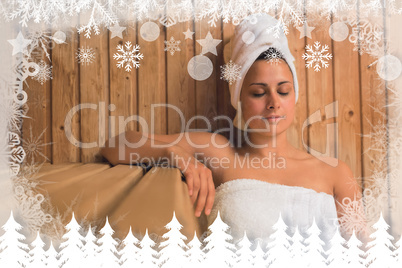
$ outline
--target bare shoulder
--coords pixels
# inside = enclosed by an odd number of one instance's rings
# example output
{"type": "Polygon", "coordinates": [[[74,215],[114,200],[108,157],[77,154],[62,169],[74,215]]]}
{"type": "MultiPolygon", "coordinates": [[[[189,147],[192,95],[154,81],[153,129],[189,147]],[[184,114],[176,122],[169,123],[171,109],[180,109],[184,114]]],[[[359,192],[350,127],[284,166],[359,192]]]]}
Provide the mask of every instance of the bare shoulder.
{"type": "Polygon", "coordinates": [[[338,200],[343,200],[343,198],[349,198],[354,199],[360,197],[360,187],[356,178],[353,173],[351,169],[344,161],[334,158],[329,158],[329,157],[325,159],[331,164],[325,164],[325,172],[330,175],[329,177],[333,185],[333,191],[335,196],[338,200]]]}

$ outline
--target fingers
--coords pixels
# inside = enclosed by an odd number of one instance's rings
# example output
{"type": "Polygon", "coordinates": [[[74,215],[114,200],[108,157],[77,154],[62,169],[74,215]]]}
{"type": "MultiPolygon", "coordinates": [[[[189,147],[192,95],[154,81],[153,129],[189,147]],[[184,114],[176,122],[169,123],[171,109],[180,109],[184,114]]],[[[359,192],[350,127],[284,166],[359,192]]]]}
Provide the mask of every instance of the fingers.
{"type": "Polygon", "coordinates": [[[196,217],[200,217],[202,211],[205,205],[208,192],[207,171],[206,173],[205,171],[200,174],[200,190],[198,196],[198,200],[197,205],[195,211],[195,215],[196,217]]]}
{"type": "Polygon", "coordinates": [[[184,173],[187,184],[190,197],[191,196],[193,195],[193,190],[194,178],[192,173],[184,173]]]}
{"type": "Polygon", "coordinates": [[[201,182],[201,176],[199,172],[196,171],[192,174],[194,175],[193,186],[193,191],[190,199],[191,199],[192,204],[194,204],[198,196],[200,188],[201,182]]]}
{"type": "Polygon", "coordinates": [[[195,216],[200,217],[201,213],[205,208],[205,214],[208,215],[210,214],[213,204],[215,196],[215,187],[213,181],[212,174],[211,170],[202,164],[198,163],[194,165],[189,165],[183,173],[185,177],[191,201],[193,205],[197,202],[195,209],[195,216]]]}
{"type": "Polygon", "coordinates": [[[215,194],[215,186],[213,181],[212,176],[211,176],[208,181],[208,196],[206,201],[205,212],[206,215],[209,215],[211,211],[214,202],[215,194]]]}

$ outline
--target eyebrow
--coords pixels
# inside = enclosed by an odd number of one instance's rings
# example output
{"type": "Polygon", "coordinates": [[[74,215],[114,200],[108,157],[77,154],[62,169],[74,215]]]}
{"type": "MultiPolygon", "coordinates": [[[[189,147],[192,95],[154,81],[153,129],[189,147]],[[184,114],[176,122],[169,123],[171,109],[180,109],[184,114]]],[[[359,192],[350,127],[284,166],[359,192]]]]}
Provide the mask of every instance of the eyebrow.
{"type": "MultiPolygon", "coordinates": [[[[248,86],[255,85],[259,85],[267,87],[268,85],[265,83],[252,83],[248,86]]],[[[290,83],[290,81],[282,81],[277,84],[279,86],[286,83],[290,83]]]]}

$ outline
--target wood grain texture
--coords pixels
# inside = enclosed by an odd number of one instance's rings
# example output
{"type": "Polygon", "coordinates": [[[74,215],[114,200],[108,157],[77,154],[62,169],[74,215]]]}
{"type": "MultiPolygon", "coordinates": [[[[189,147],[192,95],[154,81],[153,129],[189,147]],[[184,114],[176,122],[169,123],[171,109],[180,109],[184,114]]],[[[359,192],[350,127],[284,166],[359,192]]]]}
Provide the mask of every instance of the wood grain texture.
{"type": "MultiPolygon", "coordinates": [[[[290,31],[287,37],[290,51],[295,59],[294,63],[296,70],[297,75],[299,92],[298,95],[298,100],[296,104],[295,111],[295,116],[292,124],[287,131],[287,136],[290,143],[295,147],[302,150],[307,151],[307,149],[303,146],[302,135],[302,130],[303,122],[307,119],[308,105],[308,91],[306,87],[307,80],[305,64],[302,58],[304,52],[306,37],[300,38],[300,32],[294,27],[290,27],[290,31]]],[[[306,146],[309,144],[309,136],[306,129],[305,131],[304,142],[306,146]]]]}
{"type": "Polygon", "coordinates": [[[82,32],[80,35],[80,48],[89,48],[93,49],[95,56],[94,62],[89,64],[80,66],[80,101],[81,105],[93,105],[93,108],[80,109],[81,121],[81,141],[90,146],[81,148],[81,162],[86,163],[100,161],[99,146],[103,145],[108,137],[107,133],[108,119],[109,92],[110,88],[109,81],[109,70],[110,66],[109,59],[109,36],[106,28],[98,35],[92,35],[91,38],[86,38],[82,32]]]}
{"type": "MultiPolygon", "coordinates": [[[[217,89],[217,113],[220,117],[220,115],[226,116],[232,120],[233,120],[236,114],[236,110],[234,108],[231,104],[231,99],[229,87],[229,83],[219,78],[217,89]]],[[[222,120],[217,121],[218,132],[223,135],[230,140],[236,145],[235,136],[230,137],[231,132],[234,132],[235,130],[232,123],[224,119],[220,119],[222,120]],[[224,130],[226,129],[230,129],[231,126],[233,128],[230,130],[224,130]]],[[[229,42],[234,33],[235,26],[231,23],[223,23],[221,19],[222,30],[223,28],[222,37],[222,45],[224,49],[229,42]]],[[[221,66],[228,63],[224,61],[224,56],[223,54],[219,56],[219,60],[218,64],[221,66]]],[[[228,46],[227,50],[231,56],[231,50],[228,46]]]]}
{"type": "MultiPolygon", "coordinates": [[[[116,37],[109,40],[109,59],[110,63],[109,67],[110,79],[110,104],[109,113],[111,117],[109,121],[110,137],[113,137],[119,134],[125,130],[137,130],[137,122],[133,120],[129,122],[129,117],[137,114],[138,107],[137,106],[137,75],[138,71],[134,68],[131,72],[127,72],[124,68],[117,68],[117,60],[112,57],[117,53],[117,45],[123,45],[127,42],[130,42],[135,45],[137,41],[136,23],[128,25],[121,25],[121,27],[126,27],[126,29],[123,33],[123,39],[116,37]],[[127,120],[127,125],[123,124],[124,120],[127,120]]],[[[109,33],[109,38],[111,37],[111,33],[109,33]]]]}
{"type": "MultiPolygon", "coordinates": [[[[307,75],[307,102],[306,107],[308,111],[308,117],[312,116],[316,111],[320,113],[319,121],[314,123],[310,119],[308,122],[309,151],[314,150],[330,157],[336,157],[336,140],[337,130],[327,133],[327,127],[336,121],[331,112],[334,110],[330,109],[330,114],[326,114],[326,105],[332,105],[334,101],[333,64],[333,59],[328,60],[329,66],[326,68],[322,67],[320,71],[315,71],[313,67],[306,69],[307,75]]],[[[332,40],[327,32],[332,22],[325,20],[321,20],[319,24],[309,25],[316,27],[312,32],[312,38],[306,38],[307,44],[314,49],[314,43],[319,41],[321,46],[328,45],[328,53],[333,54],[332,40]]]]}
{"type": "Polygon", "coordinates": [[[79,73],[79,68],[76,58],[76,54],[78,47],[78,36],[77,32],[74,28],[71,32],[66,32],[67,36],[66,43],[54,47],[52,51],[53,76],[51,88],[51,101],[52,107],[51,111],[52,125],[52,163],[73,162],[81,162],[79,144],[70,142],[66,135],[65,130],[70,127],[72,137],[79,141],[81,137],[80,132],[80,113],[75,113],[69,122],[69,125],[65,126],[65,122],[66,116],[71,109],[80,103],[79,94],[80,94],[79,73]]]}
{"type": "MultiPolygon", "coordinates": [[[[220,68],[219,64],[220,62],[218,58],[223,56],[223,42],[221,42],[216,46],[217,56],[210,52],[203,54],[211,60],[213,68],[212,74],[205,80],[201,81],[196,81],[196,114],[205,117],[206,120],[199,119],[195,121],[195,127],[204,131],[208,131],[209,127],[211,132],[217,130],[217,122],[213,120],[217,115],[217,88],[219,84],[218,80],[220,79],[220,68]]],[[[209,31],[214,39],[222,40],[221,21],[217,20],[216,27],[210,27],[207,19],[203,19],[203,20],[195,22],[195,33],[194,37],[196,40],[205,39],[209,31]]],[[[196,41],[195,54],[198,55],[202,54],[202,46],[196,41]]]]}
{"type": "MultiPolygon", "coordinates": [[[[154,134],[166,134],[166,107],[154,107],[154,115],[151,117],[152,108],[152,104],[162,104],[166,103],[166,53],[164,50],[164,42],[166,38],[165,28],[159,22],[155,22],[159,26],[160,34],[158,38],[154,41],[149,42],[141,38],[139,33],[137,42],[140,47],[140,52],[145,56],[140,62],[141,65],[138,70],[138,114],[147,121],[148,131],[150,134],[152,130],[154,134]]],[[[141,27],[145,22],[137,23],[137,31],[140,32],[141,27]]],[[[139,125],[139,130],[144,132],[143,126],[139,125]]]]}
{"type": "Polygon", "coordinates": [[[355,177],[360,176],[361,172],[361,128],[360,121],[361,115],[360,109],[361,105],[360,94],[360,84],[359,73],[360,69],[359,62],[359,56],[357,52],[353,50],[353,43],[345,42],[333,42],[333,59],[335,100],[338,101],[338,109],[339,113],[337,118],[339,138],[339,149],[337,157],[345,162],[351,169],[355,177]]]}
{"type": "Polygon", "coordinates": [[[194,46],[194,33],[191,38],[185,39],[185,35],[182,33],[188,30],[194,32],[193,21],[188,22],[181,22],[166,29],[166,40],[169,41],[173,37],[175,41],[180,40],[179,47],[181,51],[177,51],[172,55],[170,52],[166,51],[167,67],[167,103],[173,105],[178,108],[179,112],[171,108],[167,108],[167,134],[179,133],[185,131],[185,127],[189,119],[196,114],[195,107],[195,82],[188,73],[187,66],[191,58],[195,55],[194,46]]]}
{"type": "MultiPolygon", "coordinates": [[[[385,86],[383,80],[378,75],[376,71],[375,58],[364,52],[360,57],[361,101],[362,99],[361,109],[362,141],[362,183],[365,187],[369,187],[373,180],[372,176],[376,172],[387,169],[386,152],[382,152],[375,149],[381,147],[380,144],[375,144],[375,140],[374,140],[376,129],[382,125],[385,125],[389,119],[386,115],[386,107],[385,86]]],[[[384,27],[382,19],[372,21],[380,27],[384,27]]],[[[381,48],[384,45],[383,38],[378,44],[381,48]]],[[[383,52],[379,56],[383,56],[383,52]]]]}

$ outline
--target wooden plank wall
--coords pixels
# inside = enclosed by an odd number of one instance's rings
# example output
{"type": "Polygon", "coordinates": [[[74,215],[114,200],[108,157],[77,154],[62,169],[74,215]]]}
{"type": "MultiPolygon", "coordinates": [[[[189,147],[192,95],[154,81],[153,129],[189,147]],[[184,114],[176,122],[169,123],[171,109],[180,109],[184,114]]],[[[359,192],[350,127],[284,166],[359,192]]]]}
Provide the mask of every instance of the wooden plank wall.
{"type": "MultiPolygon", "coordinates": [[[[28,104],[30,108],[28,114],[32,118],[24,121],[23,136],[28,138],[31,125],[33,137],[40,137],[42,144],[52,143],[41,147],[44,156],[35,156],[38,162],[45,161],[54,163],[71,162],[81,162],[85,163],[100,161],[98,147],[81,149],[68,141],[65,134],[66,127],[64,123],[67,112],[77,104],[92,103],[96,105],[96,109],[83,109],[72,117],[71,132],[78,141],[100,143],[122,131],[118,116],[140,115],[149,123],[151,118],[151,103],[167,103],[175,105],[183,112],[186,124],[194,115],[202,115],[210,119],[213,132],[228,127],[228,122],[224,120],[215,121],[211,119],[218,115],[229,115],[232,119],[236,113],[231,106],[227,83],[220,79],[220,66],[224,64],[223,57],[223,48],[233,34],[234,25],[218,21],[216,27],[210,27],[206,20],[197,22],[191,21],[178,23],[173,26],[166,28],[157,21],[160,31],[159,38],[152,42],[145,41],[140,35],[140,27],[146,22],[122,24],[126,29],[123,33],[123,39],[116,37],[111,40],[111,33],[104,28],[100,35],[94,35],[89,39],[79,34],[74,29],[67,33],[66,44],[55,45],[51,52],[51,62],[53,66],[53,79],[43,85],[29,78],[26,88],[29,96],[28,104]],[[214,70],[211,76],[203,81],[196,81],[187,74],[187,63],[192,57],[201,53],[201,46],[195,41],[205,38],[209,31],[213,38],[223,40],[217,47],[218,55],[206,54],[213,64],[214,70]],[[144,56],[139,69],[134,69],[130,72],[117,68],[113,55],[118,44],[124,45],[128,41],[141,46],[140,51],[144,56]],[[96,54],[95,62],[88,65],[79,65],[76,58],[77,48],[92,47],[96,54]],[[180,50],[172,55],[164,50],[164,41],[173,37],[181,41],[180,50]],[[98,119],[99,115],[104,115],[104,131],[98,127],[98,119]],[[183,33],[188,29],[194,32],[193,39],[185,39],[183,33]],[[40,105],[34,105],[40,99],[40,105]]],[[[383,104],[382,96],[375,93],[379,83],[374,69],[368,65],[375,60],[365,54],[361,55],[353,49],[354,45],[347,40],[336,42],[329,37],[328,31],[331,21],[310,25],[316,27],[312,33],[312,38],[300,38],[300,32],[292,26],[288,37],[291,50],[295,58],[300,90],[294,123],[288,132],[288,136],[294,146],[306,150],[303,145],[301,129],[304,121],[317,110],[321,111],[322,121],[311,125],[304,131],[304,143],[318,152],[326,152],[327,123],[338,123],[339,144],[332,142],[329,147],[331,156],[338,157],[349,165],[356,177],[370,177],[375,159],[375,152],[364,153],[370,145],[369,140],[360,136],[371,132],[372,128],[369,122],[377,122],[379,116],[369,106],[373,96],[383,104]],[[302,57],[307,44],[311,45],[316,41],[328,45],[333,56],[329,68],[316,72],[312,69],[306,69],[302,57]],[[338,118],[326,119],[325,106],[338,100],[338,118]]],[[[155,133],[164,134],[178,133],[181,129],[181,123],[177,112],[172,109],[155,108],[155,133]]],[[[207,125],[203,120],[196,120],[191,124],[191,128],[205,129],[207,125]]],[[[127,124],[126,129],[142,130],[141,125],[134,120],[127,124]]]]}

